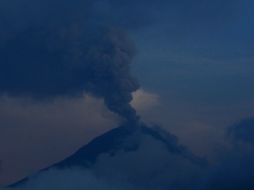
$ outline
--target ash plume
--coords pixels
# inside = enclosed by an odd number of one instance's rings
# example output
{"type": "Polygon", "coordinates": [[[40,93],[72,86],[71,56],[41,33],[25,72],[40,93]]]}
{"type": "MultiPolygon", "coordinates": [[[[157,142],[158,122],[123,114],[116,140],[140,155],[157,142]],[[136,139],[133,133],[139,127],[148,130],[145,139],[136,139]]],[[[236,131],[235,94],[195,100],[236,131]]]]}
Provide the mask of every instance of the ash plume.
{"type": "MultiPolygon", "coordinates": [[[[76,0],[71,2],[54,0],[53,2],[36,0],[34,3],[30,0],[23,2],[24,8],[16,8],[21,12],[27,12],[30,19],[25,18],[20,18],[16,15],[9,15],[12,13],[2,13],[0,16],[0,24],[3,28],[0,34],[0,94],[17,97],[29,97],[39,101],[43,100],[51,100],[57,97],[73,97],[80,96],[85,92],[104,99],[105,103],[110,110],[118,114],[127,120],[138,120],[135,111],[129,104],[132,99],[132,92],[136,91],[139,87],[136,81],[130,74],[130,65],[135,54],[135,49],[133,43],[128,38],[124,31],[119,30],[107,25],[107,22],[102,22],[96,18],[93,11],[89,10],[92,5],[91,1],[82,1],[76,0]],[[25,5],[34,4],[39,3],[41,9],[31,6],[34,10],[25,5]]],[[[8,2],[1,2],[2,5],[8,8],[8,2]]]]}

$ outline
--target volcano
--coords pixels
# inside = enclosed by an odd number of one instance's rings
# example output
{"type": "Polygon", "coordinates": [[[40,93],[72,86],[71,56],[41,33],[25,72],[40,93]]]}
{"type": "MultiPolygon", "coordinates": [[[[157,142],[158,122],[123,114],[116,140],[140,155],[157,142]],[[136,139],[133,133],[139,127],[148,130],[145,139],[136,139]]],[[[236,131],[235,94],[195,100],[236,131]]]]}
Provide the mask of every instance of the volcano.
{"type": "MultiPolygon", "coordinates": [[[[179,144],[176,137],[157,126],[148,126],[141,122],[132,123],[128,122],[121,126],[110,131],[96,138],[86,145],[80,148],[77,152],[61,161],[50,166],[38,172],[36,175],[37,176],[46,172],[50,170],[63,170],[74,168],[83,168],[88,170],[93,169],[95,165],[99,162],[101,156],[103,155],[111,159],[113,159],[120,154],[122,155],[133,154],[141,150],[144,143],[144,139],[146,138],[150,139],[155,142],[161,147],[172,157],[177,160],[184,160],[184,161],[201,168],[206,166],[206,160],[195,155],[189,151],[186,147],[179,144]]],[[[155,153],[147,147],[149,152],[145,158],[140,158],[138,159],[141,163],[147,160],[151,159],[148,165],[154,164],[155,165],[159,163],[163,159],[159,158],[154,160],[154,156],[159,153],[155,153]]],[[[19,187],[27,184],[31,180],[33,179],[33,175],[32,177],[28,177],[10,186],[11,187],[19,187]]],[[[121,164],[121,166],[125,164],[128,165],[128,164],[132,165],[133,160],[130,159],[121,164]]]]}

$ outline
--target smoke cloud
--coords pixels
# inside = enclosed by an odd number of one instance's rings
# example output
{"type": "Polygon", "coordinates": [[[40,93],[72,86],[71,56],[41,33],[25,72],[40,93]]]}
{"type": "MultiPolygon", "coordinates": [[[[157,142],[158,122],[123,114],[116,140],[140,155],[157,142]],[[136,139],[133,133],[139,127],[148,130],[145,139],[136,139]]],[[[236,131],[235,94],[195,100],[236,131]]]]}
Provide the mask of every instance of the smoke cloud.
{"type": "MultiPolygon", "coordinates": [[[[34,2],[29,0],[21,4],[17,2],[15,16],[4,12],[0,15],[1,25],[3,29],[0,39],[1,44],[0,49],[0,94],[17,97],[31,97],[37,100],[50,100],[56,97],[79,97],[85,92],[90,93],[98,97],[104,98],[105,103],[111,111],[115,112],[127,119],[135,119],[136,115],[134,110],[130,105],[132,98],[132,93],[138,89],[138,85],[135,79],[130,75],[130,65],[135,54],[135,49],[133,44],[124,32],[101,23],[95,19],[94,13],[88,10],[93,4],[89,1],[77,1],[72,2],[64,1],[43,2],[39,1],[34,2]],[[27,17],[20,18],[16,15],[20,12],[22,13],[27,12],[27,17]],[[36,14],[39,4],[41,8],[36,14]],[[30,17],[35,19],[26,19],[30,17]],[[18,5],[22,7],[18,9],[18,5]]],[[[2,2],[3,7],[8,7],[8,2],[2,2]]]]}

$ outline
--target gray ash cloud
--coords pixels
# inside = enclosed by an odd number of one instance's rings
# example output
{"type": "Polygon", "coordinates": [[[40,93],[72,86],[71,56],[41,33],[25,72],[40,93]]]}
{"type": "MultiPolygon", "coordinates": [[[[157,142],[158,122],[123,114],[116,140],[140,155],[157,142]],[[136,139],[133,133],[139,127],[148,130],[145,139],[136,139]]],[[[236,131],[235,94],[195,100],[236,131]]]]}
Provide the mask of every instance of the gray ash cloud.
{"type": "MultiPolygon", "coordinates": [[[[132,92],[138,89],[138,85],[135,79],[130,75],[130,65],[135,54],[135,49],[133,44],[124,31],[107,26],[107,22],[102,22],[96,19],[94,12],[90,11],[92,4],[90,1],[76,1],[69,3],[66,1],[43,2],[39,1],[33,2],[28,0],[24,2],[23,7],[19,8],[17,3],[12,7],[18,10],[12,14],[3,12],[0,18],[2,29],[0,38],[1,42],[0,51],[0,94],[18,97],[30,97],[36,100],[50,100],[56,97],[74,97],[79,96],[86,92],[104,99],[106,104],[110,110],[128,119],[134,119],[136,116],[134,109],[129,104],[132,99],[132,92]],[[19,13],[23,16],[19,19],[19,13]]],[[[2,5],[8,8],[8,2],[2,2],[2,5]]]]}

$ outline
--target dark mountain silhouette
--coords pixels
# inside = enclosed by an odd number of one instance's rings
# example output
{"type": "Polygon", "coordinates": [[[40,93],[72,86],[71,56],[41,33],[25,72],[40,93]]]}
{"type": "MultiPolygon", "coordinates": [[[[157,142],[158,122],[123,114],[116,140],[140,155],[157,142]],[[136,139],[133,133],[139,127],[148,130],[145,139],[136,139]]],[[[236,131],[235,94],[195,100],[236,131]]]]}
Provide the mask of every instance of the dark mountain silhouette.
{"type": "MultiPolygon", "coordinates": [[[[97,158],[102,154],[107,154],[113,157],[117,152],[122,151],[126,152],[137,151],[140,145],[141,136],[144,135],[148,136],[157,141],[163,144],[168,151],[172,154],[176,154],[189,161],[197,165],[204,166],[206,165],[206,160],[197,156],[193,154],[184,146],[178,144],[177,138],[173,135],[163,130],[157,126],[149,127],[145,124],[140,122],[138,123],[126,123],[120,127],[114,129],[96,138],[86,145],[81,148],[75,153],[69,157],[53,165],[38,172],[38,173],[46,171],[50,169],[63,169],[75,167],[89,168],[93,166],[96,162],[97,158]]],[[[10,186],[12,187],[16,187],[25,183],[28,181],[28,177],[10,186]]]]}

